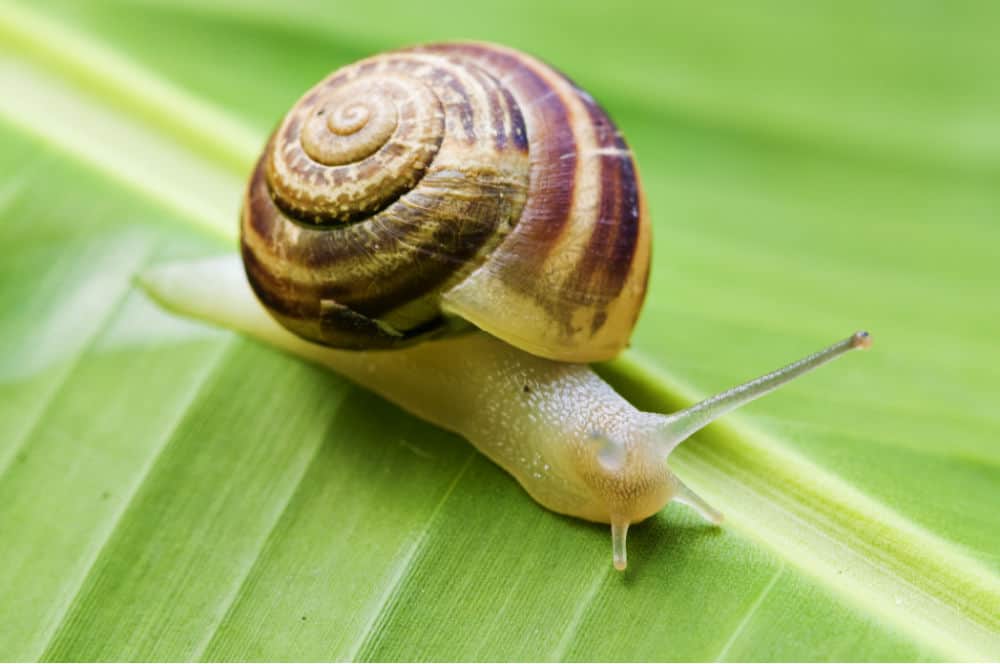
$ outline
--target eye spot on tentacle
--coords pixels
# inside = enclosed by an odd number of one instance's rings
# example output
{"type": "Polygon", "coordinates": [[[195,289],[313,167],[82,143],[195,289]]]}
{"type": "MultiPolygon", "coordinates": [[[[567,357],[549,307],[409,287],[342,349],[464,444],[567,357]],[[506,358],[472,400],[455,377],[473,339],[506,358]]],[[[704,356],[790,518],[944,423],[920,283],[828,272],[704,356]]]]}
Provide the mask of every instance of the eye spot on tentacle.
{"type": "Polygon", "coordinates": [[[597,461],[604,470],[611,472],[616,472],[620,470],[625,466],[627,459],[627,452],[624,446],[616,442],[600,431],[592,431],[589,435],[590,440],[595,448],[597,461]]]}

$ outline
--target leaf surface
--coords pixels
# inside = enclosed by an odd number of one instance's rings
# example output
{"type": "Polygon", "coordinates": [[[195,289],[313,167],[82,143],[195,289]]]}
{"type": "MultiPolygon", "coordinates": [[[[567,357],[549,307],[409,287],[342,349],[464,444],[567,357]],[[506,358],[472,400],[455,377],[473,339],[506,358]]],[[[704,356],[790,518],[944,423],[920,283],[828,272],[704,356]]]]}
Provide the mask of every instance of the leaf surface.
{"type": "Polygon", "coordinates": [[[940,9],[843,3],[729,9],[652,3],[625,11],[606,5],[421,6],[387,3],[336,11],[320,3],[55,3],[2,6],[0,25],[0,307],[0,656],[4,659],[686,659],[996,659],[1000,654],[1000,470],[997,331],[1000,87],[992,71],[1000,50],[989,29],[997,10],[987,2],[940,9]],[[300,93],[329,70],[382,48],[443,38],[482,38],[522,47],[563,68],[608,107],[638,153],[657,235],[651,291],[629,356],[601,370],[642,407],[674,408],[780,364],[862,325],[877,335],[875,349],[794,384],[686,443],[672,460],[676,472],[729,516],[722,530],[706,528],[681,507],[671,507],[630,534],[630,570],[624,577],[611,570],[606,530],[544,511],[472,447],[324,371],[250,340],[160,311],[134,285],[134,276],[153,263],[231,252],[243,177],[268,130],[300,93]]]}

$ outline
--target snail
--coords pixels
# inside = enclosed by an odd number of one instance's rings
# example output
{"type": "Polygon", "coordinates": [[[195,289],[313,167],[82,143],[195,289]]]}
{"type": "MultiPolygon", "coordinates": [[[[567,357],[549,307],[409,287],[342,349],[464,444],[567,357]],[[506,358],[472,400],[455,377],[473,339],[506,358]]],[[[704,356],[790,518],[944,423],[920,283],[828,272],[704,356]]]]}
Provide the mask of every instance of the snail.
{"type": "Polygon", "coordinates": [[[677,445],[717,417],[850,350],[870,345],[868,333],[858,332],[824,350],[671,415],[640,412],[591,371],[587,363],[615,358],[627,345],[645,295],[650,263],[650,223],[633,156],[614,124],[594,99],[562,74],[533,57],[505,47],[481,43],[446,43],[390,51],[339,69],[308,91],[277,126],[250,177],[241,215],[241,266],[236,256],[158,268],[143,276],[147,291],[170,308],[228,325],[324,364],[430,422],[461,434],[516,479],[534,500],[552,511],[611,526],[613,566],[625,569],[627,528],[661,511],[672,499],[688,505],[715,524],[723,517],[670,471],[666,459],[677,445]]]}

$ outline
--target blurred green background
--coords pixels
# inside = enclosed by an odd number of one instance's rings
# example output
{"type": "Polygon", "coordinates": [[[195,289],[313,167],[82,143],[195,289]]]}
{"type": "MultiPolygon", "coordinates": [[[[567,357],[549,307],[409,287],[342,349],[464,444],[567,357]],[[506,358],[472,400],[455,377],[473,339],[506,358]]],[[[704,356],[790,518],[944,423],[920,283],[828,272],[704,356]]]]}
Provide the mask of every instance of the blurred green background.
{"type": "Polygon", "coordinates": [[[507,3],[89,1],[0,4],[0,652],[0,659],[272,659],[959,660],[1000,658],[1000,348],[1000,76],[1000,5],[991,2],[507,3]],[[677,473],[730,517],[720,531],[676,505],[630,533],[630,571],[614,573],[605,529],[548,513],[468,444],[329,374],[234,335],[162,313],[134,287],[134,274],[157,261],[232,251],[242,183],[269,130],[305,89],[340,65],[395,46],[445,39],[490,39],[529,51],[562,69],[606,106],[637,153],[655,226],[654,267],[648,300],[627,359],[604,369],[626,395],[647,407],[674,408],[793,359],[863,326],[874,332],[875,348],[801,381],[697,436],[671,459],[677,473]]]}

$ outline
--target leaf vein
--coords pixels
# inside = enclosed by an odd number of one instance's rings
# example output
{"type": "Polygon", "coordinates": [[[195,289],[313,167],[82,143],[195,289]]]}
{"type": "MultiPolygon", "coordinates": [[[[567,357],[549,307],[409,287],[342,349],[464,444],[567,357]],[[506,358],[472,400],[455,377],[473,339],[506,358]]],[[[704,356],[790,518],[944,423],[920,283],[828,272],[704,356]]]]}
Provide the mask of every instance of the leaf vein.
{"type": "Polygon", "coordinates": [[[379,596],[366,618],[359,636],[349,649],[343,659],[347,661],[358,661],[360,656],[372,645],[379,632],[379,625],[383,623],[393,607],[395,598],[404,585],[425,547],[430,533],[443,507],[449,499],[462,478],[470,467],[477,454],[470,451],[467,457],[432,510],[417,536],[400,561],[393,569],[385,589],[379,596]]]}
{"type": "Polygon", "coordinates": [[[783,562],[772,576],[769,581],[758,595],[742,619],[737,625],[715,659],[716,662],[723,661],[737,640],[747,627],[767,596],[768,596],[778,580],[785,570],[785,566],[783,562]]]}

